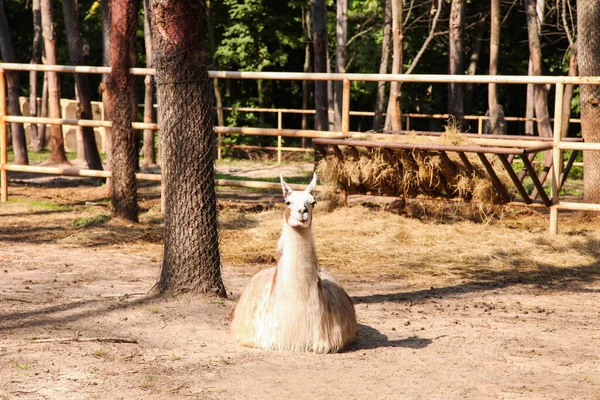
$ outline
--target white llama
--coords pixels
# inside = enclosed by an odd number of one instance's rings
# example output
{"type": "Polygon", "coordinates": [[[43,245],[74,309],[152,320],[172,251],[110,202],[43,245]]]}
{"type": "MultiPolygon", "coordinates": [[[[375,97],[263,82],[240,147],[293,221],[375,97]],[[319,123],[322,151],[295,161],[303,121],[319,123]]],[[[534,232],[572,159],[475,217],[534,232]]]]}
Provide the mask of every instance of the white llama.
{"type": "Polygon", "coordinates": [[[260,271],[251,278],[232,313],[230,331],[235,340],[246,346],[282,351],[286,351],[326,353],[339,351],[356,337],[357,325],[354,307],[350,298],[334,277],[327,271],[318,266],[311,226],[313,208],[316,203],[312,193],[316,185],[316,173],[305,191],[293,191],[280,175],[286,207],[284,221],[281,235],[278,245],[280,256],[277,267],[268,268],[260,271]]]}

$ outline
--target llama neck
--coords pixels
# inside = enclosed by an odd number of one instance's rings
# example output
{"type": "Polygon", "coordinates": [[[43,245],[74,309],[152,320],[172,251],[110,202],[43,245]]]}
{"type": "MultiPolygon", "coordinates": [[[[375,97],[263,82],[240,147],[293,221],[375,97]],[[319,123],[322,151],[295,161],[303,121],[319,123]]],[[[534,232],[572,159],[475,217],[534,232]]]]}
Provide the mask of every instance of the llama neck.
{"type": "Polygon", "coordinates": [[[307,228],[292,228],[284,222],[282,232],[279,243],[279,250],[281,254],[277,269],[277,286],[285,286],[290,290],[298,289],[299,290],[306,289],[306,285],[315,285],[318,280],[318,269],[316,259],[316,254],[311,227],[307,228]]]}

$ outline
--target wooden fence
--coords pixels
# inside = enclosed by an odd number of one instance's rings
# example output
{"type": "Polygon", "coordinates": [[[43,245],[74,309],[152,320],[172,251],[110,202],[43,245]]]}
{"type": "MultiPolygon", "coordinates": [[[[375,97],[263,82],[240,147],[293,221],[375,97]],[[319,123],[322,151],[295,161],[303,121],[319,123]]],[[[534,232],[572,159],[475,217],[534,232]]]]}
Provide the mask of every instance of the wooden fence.
{"type": "MultiPolygon", "coordinates": [[[[290,72],[251,72],[209,71],[210,78],[229,79],[247,79],[333,81],[343,81],[343,99],[341,131],[330,132],[311,130],[216,126],[213,131],[218,134],[228,134],[232,133],[267,136],[320,138],[343,137],[352,133],[349,129],[350,107],[350,81],[370,82],[397,81],[405,83],[423,82],[428,83],[449,83],[546,84],[555,85],[553,153],[554,167],[551,172],[552,184],[549,232],[556,235],[558,228],[558,210],[577,210],[600,211],[600,204],[581,203],[560,201],[558,189],[564,150],[600,151],[600,143],[572,143],[561,140],[562,110],[562,102],[565,84],[600,84],[600,77],[531,76],[449,75],[363,74],[296,73],[290,72]]],[[[110,171],[99,171],[71,168],[55,168],[36,166],[24,166],[9,164],[7,158],[7,136],[6,123],[11,122],[101,127],[111,127],[110,121],[83,120],[55,118],[21,117],[7,115],[5,70],[28,71],[53,71],[65,73],[85,73],[106,74],[110,73],[110,67],[68,66],[0,63],[0,201],[7,202],[8,190],[7,171],[17,171],[64,175],[110,177],[110,171]]],[[[278,184],[267,182],[253,182],[218,180],[217,185],[248,187],[279,188],[278,184]]],[[[154,75],[155,70],[147,68],[133,68],[129,71],[134,75],[154,75]]],[[[133,129],[159,129],[158,124],[134,122],[133,129]]],[[[160,175],[150,174],[136,174],[137,179],[161,181],[160,175]]],[[[519,201],[510,204],[525,205],[519,201]]]]}

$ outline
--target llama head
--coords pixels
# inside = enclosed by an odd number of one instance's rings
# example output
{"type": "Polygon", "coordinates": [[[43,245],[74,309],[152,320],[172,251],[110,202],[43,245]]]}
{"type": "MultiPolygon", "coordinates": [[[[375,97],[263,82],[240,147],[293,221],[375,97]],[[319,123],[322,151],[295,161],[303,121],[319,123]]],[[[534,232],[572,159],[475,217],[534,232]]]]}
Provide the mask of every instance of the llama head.
{"type": "Polygon", "coordinates": [[[306,187],[304,191],[293,191],[285,181],[281,173],[280,178],[286,207],[285,214],[285,220],[288,225],[295,228],[306,228],[310,227],[312,220],[312,211],[316,202],[313,193],[316,186],[317,180],[316,174],[313,174],[313,178],[310,184],[306,187]]]}

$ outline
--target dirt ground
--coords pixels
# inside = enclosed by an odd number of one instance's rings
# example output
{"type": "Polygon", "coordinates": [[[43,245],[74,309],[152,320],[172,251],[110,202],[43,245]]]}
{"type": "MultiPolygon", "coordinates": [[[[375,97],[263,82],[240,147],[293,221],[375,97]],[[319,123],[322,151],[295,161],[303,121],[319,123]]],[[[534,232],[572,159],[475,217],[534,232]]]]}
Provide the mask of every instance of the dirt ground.
{"type": "Polygon", "coordinates": [[[0,206],[0,399],[279,399],[600,399],[600,222],[591,216],[561,215],[565,232],[554,239],[546,235],[547,217],[544,213],[507,210],[499,217],[488,214],[474,220],[455,218],[456,210],[433,216],[415,212],[396,212],[393,207],[358,203],[328,213],[322,204],[315,214],[315,240],[321,263],[337,275],[355,303],[360,326],[357,341],[343,353],[327,355],[278,353],[240,347],[228,337],[228,314],[251,274],[273,264],[268,255],[275,254],[280,207],[274,205],[279,193],[219,189],[222,224],[221,246],[224,278],[231,301],[199,296],[158,297],[151,291],[159,273],[162,245],[158,187],[145,185],[140,189],[141,223],[132,225],[115,219],[93,225],[94,218],[111,213],[102,187],[65,179],[24,179],[16,174],[10,188],[11,201],[0,206]]]}

